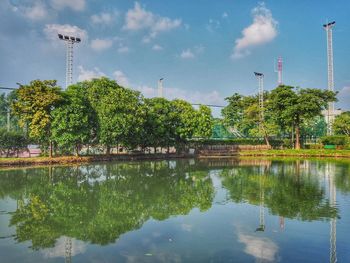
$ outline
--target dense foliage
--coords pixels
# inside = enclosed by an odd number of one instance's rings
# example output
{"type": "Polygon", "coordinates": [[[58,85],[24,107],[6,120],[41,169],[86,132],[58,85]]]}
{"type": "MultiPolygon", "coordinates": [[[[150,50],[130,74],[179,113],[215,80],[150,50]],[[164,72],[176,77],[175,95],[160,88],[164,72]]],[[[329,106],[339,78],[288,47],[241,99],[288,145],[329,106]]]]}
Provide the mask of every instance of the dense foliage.
{"type": "Polygon", "coordinates": [[[28,142],[24,135],[22,133],[15,131],[8,131],[4,129],[0,129],[0,153],[1,157],[3,155],[8,157],[10,155],[17,155],[19,150],[22,150],[27,148],[27,144],[28,142]]]}
{"type": "Polygon", "coordinates": [[[43,146],[55,144],[63,151],[74,152],[78,155],[83,145],[102,145],[108,155],[112,147],[121,145],[130,149],[139,149],[144,150],[148,147],[169,147],[174,146],[180,151],[186,142],[194,137],[207,138],[211,136],[213,123],[210,109],[206,106],[200,106],[198,110],[194,109],[190,103],[179,99],[171,101],[161,98],[145,99],[140,92],[122,87],[113,80],[103,77],[102,78],[82,82],[72,85],[63,91],[56,85],[56,81],[49,80],[45,81],[36,80],[27,85],[21,86],[17,91],[17,98],[12,104],[13,110],[17,115],[22,126],[28,125],[29,137],[35,140],[43,146]]]}
{"type": "Polygon", "coordinates": [[[256,136],[265,137],[266,144],[269,144],[269,138],[272,136],[285,137],[289,138],[298,150],[301,145],[300,140],[303,135],[319,136],[325,126],[323,121],[321,121],[321,111],[327,108],[328,103],[332,101],[336,101],[336,93],[327,90],[313,89],[303,89],[281,85],[269,92],[264,92],[264,107],[263,112],[260,112],[258,98],[257,96],[245,96],[236,94],[225,99],[230,103],[222,111],[225,125],[232,127],[246,136],[256,136]],[[265,117],[260,118],[261,114],[265,117]]]}
{"type": "Polygon", "coordinates": [[[320,139],[322,140],[320,140],[323,145],[335,145],[344,146],[348,144],[349,142],[349,137],[347,136],[341,135],[337,135],[339,136],[325,136],[320,139]]]}
{"type": "Polygon", "coordinates": [[[336,117],[333,126],[334,129],[337,134],[341,134],[345,135],[350,136],[350,112],[348,111],[349,112],[344,112],[341,114],[337,116],[336,117]]]}

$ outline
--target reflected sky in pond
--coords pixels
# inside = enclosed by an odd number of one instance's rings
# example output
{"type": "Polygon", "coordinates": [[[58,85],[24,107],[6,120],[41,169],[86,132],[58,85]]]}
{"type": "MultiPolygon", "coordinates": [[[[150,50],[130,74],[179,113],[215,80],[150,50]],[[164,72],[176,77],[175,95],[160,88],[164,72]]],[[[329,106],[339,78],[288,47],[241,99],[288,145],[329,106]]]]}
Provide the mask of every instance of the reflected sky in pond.
{"type": "Polygon", "coordinates": [[[0,246],[1,262],[350,262],[350,166],[350,162],[335,162],[303,160],[261,160],[249,159],[243,160],[217,159],[213,160],[188,160],[145,162],[124,162],[78,166],[26,168],[0,170],[0,246]]]}

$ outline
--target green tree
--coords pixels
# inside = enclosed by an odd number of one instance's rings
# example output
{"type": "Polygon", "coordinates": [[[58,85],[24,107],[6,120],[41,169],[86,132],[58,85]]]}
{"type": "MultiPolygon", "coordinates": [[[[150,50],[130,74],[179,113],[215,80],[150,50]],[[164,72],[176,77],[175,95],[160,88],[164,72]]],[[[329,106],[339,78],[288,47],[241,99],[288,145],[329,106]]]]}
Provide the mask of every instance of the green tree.
{"type": "Polygon", "coordinates": [[[23,85],[16,91],[17,99],[12,104],[12,108],[15,114],[18,116],[20,125],[23,127],[28,124],[29,128],[29,136],[43,144],[50,144],[50,158],[52,155],[51,126],[52,120],[52,112],[59,104],[62,100],[61,89],[56,84],[56,80],[34,80],[28,85],[23,85]]]}
{"type": "Polygon", "coordinates": [[[0,129],[0,155],[6,155],[7,158],[10,154],[14,154],[14,153],[18,155],[19,150],[23,149],[22,150],[27,148],[27,140],[24,135],[20,132],[14,131],[8,131],[5,129],[0,129]]]}
{"type": "Polygon", "coordinates": [[[120,86],[113,80],[104,77],[84,83],[89,86],[88,91],[89,100],[94,110],[96,111],[98,120],[98,138],[100,143],[106,146],[107,154],[110,154],[110,147],[121,143],[126,146],[135,147],[135,136],[139,135],[142,127],[143,120],[142,107],[140,107],[142,98],[140,93],[120,86]]]}
{"type": "Polygon", "coordinates": [[[350,111],[346,111],[348,112],[344,112],[337,116],[336,117],[333,126],[334,130],[336,134],[341,134],[345,135],[350,136],[350,111]]]}
{"type": "Polygon", "coordinates": [[[243,96],[237,93],[236,93],[229,97],[225,98],[225,100],[229,103],[226,107],[222,109],[223,121],[224,125],[227,127],[232,127],[238,130],[240,130],[240,123],[241,125],[243,119],[244,105],[243,96]]]}
{"type": "Polygon", "coordinates": [[[327,90],[313,89],[302,89],[289,86],[280,86],[271,91],[270,102],[270,107],[272,112],[275,116],[274,118],[278,124],[282,127],[288,126],[295,130],[296,139],[295,144],[295,149],[300,149],[300,128],[305,122],[317,116],[321,115],[321,111],[326,108],[329,102],[336,101],[336,93],[327,90]]]}
{"type": "Polygon", "coordinates": [[[53,118],[52,125],[52,137],[54,141],[58,143],[59,146],[69,148],[74,145],[76,155],[79,155],[79,152],[81,145],[90,143],[94,141],[95,133],[96,135],[95,127],[97,127],[96,119],[96,115],[88,99],[86,89],[87,87],[82,82],[68,87],[68,88],[64,93],[64,103],[59,107],[53,110],[52,114],[53,118]]]}
{"type": "Polygon", "coordinates": [[[197,112],[197,127],[195,131],[195,137],[203,138],[207,139],[208,138],[212,135],[214,124],[213,118],[211,114],[211,109],[208,107],[204,105],[200,105],[200,106],[197,112]]]}
{"type": "Polygon", "coordinates": [[[141,139],[142,140],[141,145],[147,146],[158,147],[168,147],[174,144],[175,131],[175,127],[176,115],[175,117],[173,106],[171,102],[163,98],[153,98],[151,99],[144,99],[145,117],[141,139]]]}
{"type": "Polygon", "coordinates": [[[171,101],[174,108],[174,113],[176,117],[175,130],[175,142],[180,152],[182,150],[187,140],[192,138],[194,136],[197,129],[197,114],[195,110],[191,104],[183,100],[178,99],[171,101]]]}

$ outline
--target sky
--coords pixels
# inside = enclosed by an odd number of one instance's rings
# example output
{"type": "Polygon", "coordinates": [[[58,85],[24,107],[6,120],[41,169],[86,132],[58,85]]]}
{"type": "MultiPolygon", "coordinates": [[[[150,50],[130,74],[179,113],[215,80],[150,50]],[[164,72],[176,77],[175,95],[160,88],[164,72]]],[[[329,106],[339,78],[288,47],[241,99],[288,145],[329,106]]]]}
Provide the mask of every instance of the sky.
{"type": "MultiPolygon", "coordinates": [[[[65,87],[65,69],[66,62],[65,43],[57,38],[57,33],[72,35],[81,37],[82,42],[74,46],[74,82],[104,76],[117,80],[119,84],[140,91],[147,97],[157,96],[157,80],[164,77],[164,96],[170,99],[181,98],[196,103],[226,105],[225,98],[237,92],[246,95],[256,94],[258,87],[253,71],[265,73],[264,88],[269,91],[277,86],[276,60],[280,55],[283,59],[283,84],[306,88],[327,88],[326,34],[322,25],[328,21],[337,21],[333,31],[335,89],[339,92],[336,107],[350,110],[350,18],[349,20],[350,1],[346,0],[328,1],[306,0],[267,0],[263,1],[245,0],[174,0],[117,0],[111,1],[91,0],[0,0],[0,86],[15,87],[17,82],[24,84],[34,79],[56,79],[61,87],[65,87]]],[[[219,110],[214,111],[217,115],[219,110]]]]}

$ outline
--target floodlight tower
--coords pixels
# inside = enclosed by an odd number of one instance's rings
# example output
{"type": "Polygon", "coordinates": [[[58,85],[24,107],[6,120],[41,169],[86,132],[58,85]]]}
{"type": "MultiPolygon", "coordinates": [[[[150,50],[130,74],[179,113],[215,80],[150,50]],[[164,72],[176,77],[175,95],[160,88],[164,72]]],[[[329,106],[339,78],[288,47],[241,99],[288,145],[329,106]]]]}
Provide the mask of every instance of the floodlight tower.
{"type": "Polygon", "coordinates": [[[261,125],[264,119],[264,74],[262,73],[254,72],[255,75],[258,81],[258,85],[259,99],[259,117],[260,125],[261,125]]]}
{"type": "Polygon", "coordinates": [[[158,97],[162,98],[163,96],[163,82],[164,78],[160,78],[158,82],[158,97]]]}
{"type": "Polygon", "coordinates": [[[58,38],[66,42],[66,49],[67,47],[66,56],[66,88],[73,83],[73,46],[75,43],[79,43],[81,42],[81,38],[70,36],[59,34],[58,33],[58,38]]]}
{"type": "Polygon", "coordinates": [[[282,57],[279,57],[277,61],[277,66],[278,82],[278,86],[282,85],[283,83],[282,78],[283,66],[283,62],[282,57]]]}
{"type": "MultiPolygon", "coordinates": [[[[328,90],[330,91],[334,91],[334,82],[333,61],[333,43],[332,30],[335,24],[335,20],[333,22],[325,24],[323,26],[326,31],[327,37],[327,51],[328,71],[328,90]]],[[[334,110],[334,102],[329,102],[328,106],[327,117],[327,134],[332,136],[333,132],[334,110]]]]}

